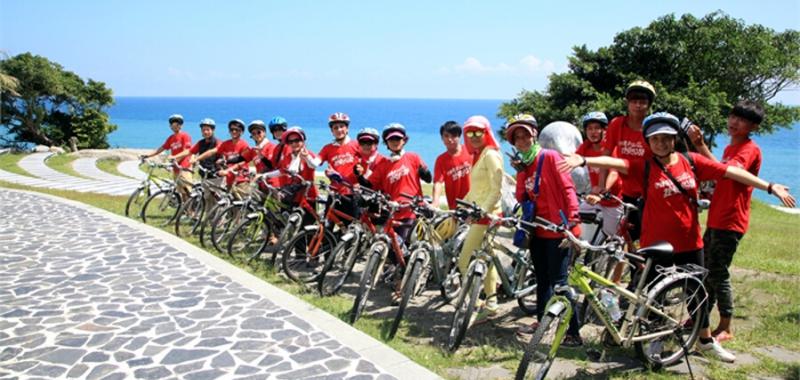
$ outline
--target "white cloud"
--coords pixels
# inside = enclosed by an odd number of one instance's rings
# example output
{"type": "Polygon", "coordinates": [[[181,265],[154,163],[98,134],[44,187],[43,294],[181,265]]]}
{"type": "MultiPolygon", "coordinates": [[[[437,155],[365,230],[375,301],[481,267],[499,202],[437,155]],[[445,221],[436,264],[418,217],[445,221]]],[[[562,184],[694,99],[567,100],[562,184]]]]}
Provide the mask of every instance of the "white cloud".
{"type": "Polygon", "coordinates": [[[549,73],[554,71],[555,65],[551,60],[543,60],[533,55],[527,55],[519,60],[516,64],[508,64],[501,62],[494,64],[485,64],[473,56],[465,59],[463,63],[451,67],[443,66],[436,70],[436,73],[442,75],[448,75],[454,72],[455,73],[477,75],[501,75],[524,76],[534,73],[549,73]]]}

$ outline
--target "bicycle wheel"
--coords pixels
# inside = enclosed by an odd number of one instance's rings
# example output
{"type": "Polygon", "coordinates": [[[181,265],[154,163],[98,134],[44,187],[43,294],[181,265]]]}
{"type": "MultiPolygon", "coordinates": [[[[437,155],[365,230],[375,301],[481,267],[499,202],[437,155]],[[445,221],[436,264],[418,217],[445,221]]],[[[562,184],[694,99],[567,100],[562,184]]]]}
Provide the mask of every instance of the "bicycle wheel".
{"type": "Polygon", "coordinates": [[[199,233],[198,231],[200,245],[204,248],[206,248],[209,242],[210,234],[211,226],[210,228],[211,223],[216,217],[219,213],[222,208],[217,204],[213,204],[210,210],[205,210],[205,215],[204,219],[199,228],[199,233]]]}
{"type": "Polygon", "coordinates": [[[405,272],[409,274],[403,284],[402,293],[402,297],[399,303],[397,312],[389,330],[388,339],[393,339],[398,329],[406,308],[409,302],[420,290],[424,285],[424,281],[421,277],[424,268],[424,262],[421,260],[414,260],[412,270],[405,272]]]}
{"type": "Polygon", "coordinates": [[[383,244],[376,244],[371,250],[370,256],[362,274],[359,285],[359,288],[356,293],[353,307],[350,314],[350,323],[353,324],[358,320],[365,309],[367,300],[375,278],[378,276],[380,269],[382,257],[387,249],[383,244]]]}
{"type": "Polygon", "coordinates": [[[181,206],[181,199],[177,191],[171,190],[159,190],[151,195],[144,204],[141,214],[144,223],[162,227],[166,226],[174,221],[177,213],[181,206]]]}
{"type": "Polygon", "coordinates": [[[285,246],[295,235],[301,227],[302,219],[302,212],[295,212],[288,217],[285,226],[282,228],[276,244],[267,247],[267,249],[272,252],[270,260],[270,265],[274,268],[277,262],[278,255],[282,252],[285,246]]]}
{"type": "Polygon", "coordinates": [[[141,211],[143,206],[147,199],[151,195],[149,189],[144,187],[140,187],[133,191],[127,200],[125,208],[125,217],[141,217],[141,211]]]}
{"type": "Polygon", "coordinates": [[[665,366],[670,366],[678,362],[685,355],[684,346],[688,349],[694,346],[705,311],[706,291],[701,281],[695,277],[685,277],[676,279],[663,283],[658,283],[652,288],[657,290],[648,297],[648,303],[669,316],[671,320],[646,309],[642,318],[643,322],[640,326],[640,335],[644,335],[667,331],[677,332],[646,341],[636,342],[635,346],[637,354],[648,367],[655,370],[665,366]],[[694,322],[687,324],[690,319],[694,322]]]}
{"type": "Polygon", "coordinates": [[[452,352],[456,351],[462,342],[470,323],[471,317],[474,311],[476,303],[482,287],[483,279],[476,272],[471,272],[464,287],[462,287],[460,296],[459,296],[449,332],[447,344],[447,349],[452,352]]]}
{"type": "Polygon", "coordinates": [[[538,308],[538,303],[536,289],[537,285],[536,280],[536,276],[532,267],[529,267],[525,273],[525,277],[522,283],[522,289],[529,288],[529,291],[525,294],[517,298],[517,302],[520,309],[528,315],[536,315],[538,308]]]}
{"type": "Polygon", "coordinates": [[[248,263],[253,260],[257,260],[266,244],[268,238],[271,232],[269,226],[257,217],[248,217],[231,233],[227,243],[227,253],[230,257],[241,261],[245,259],[248,263]]]}
{"type": "Polygon", "coordinates": [[[346,282],[352,271],[359,254],[359,250],[360,234],[354,232],[354,236],[348,239],[343,239],[334,250],[334,254],[330,256],[318,280],[318,290],[321,296],[328,296],[336,294],[346,282]]]}
{"type": "Polygon", "coordinates": [[[241,205],[231,204],[221,211],[211,223],[210,235],[209,239],[216,250],[221,253],[225,253],[227,248],[227,241],[230,234],[241,222],[242,219],[245,215],[246,211],[242,209],[241,205]]]}
{"type": "Polygon", "coordinates": [[[203,219],[204,211],[204,204],[203,199],[199,196],[193,196],[195,197],[190,197],[188,201],[182,205],[181,209],[177,212],[175,220],[175,234],[180,237],[185,238],[197,232],[203,219]]]}
{"type": "Polygon", "coordinates": [[[303,283],[315,281],[318,279],[325,264],[327,257],[331,255],[336,245],[336,240],[333,234],[327,229],[319,230],[320,226],[312,226],[305,229],[295,236],[286,246],[283,251],[282,256],[283,271],[292,280],[303,283]]]}
{"type": "Polygon", "coordinates": [[[564,336],[563,334],[559,334],[558,329],[562,322],[566,314],[568,314],[563,311],[557,315],[546,313],[530,341],[526,346],[524,353],[516,372],[515,379],[520,380],[530,378],[537,380],[544,379],[552,364],[555,358],[555,354],[564,336]],[[529,373],[533,377],[527,377],[529,373]]]}

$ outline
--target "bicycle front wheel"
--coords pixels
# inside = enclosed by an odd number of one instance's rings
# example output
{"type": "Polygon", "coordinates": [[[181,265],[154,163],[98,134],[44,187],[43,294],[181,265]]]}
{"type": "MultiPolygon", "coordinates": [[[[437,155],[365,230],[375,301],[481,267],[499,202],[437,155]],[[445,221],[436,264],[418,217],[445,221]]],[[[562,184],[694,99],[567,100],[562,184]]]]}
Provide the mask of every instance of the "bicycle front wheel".
{"type": "Polygon", "coordinates": [[[555,358],[556,351],[562,340],[564,335],[559,333],[558,329],[567,314],[565,310],[557,315],[546,313],[530,341],[527,345],[522,359],[517,369],[515,377],[516,380],[531,379],[539,380],[545,378],[555,358]]]}
{"type": "Polygon", "coordinates": [[[175,190],[160,190],[149,197],[144,204],[142,211],[142,218],[144,223],[164,227],[175,221],[176,215],[182,204],[180,196],[175,190]]]}
{"type": "Polygon", "coordinates": [[[241,222],[247,211],[241,205],[233,204],[228,206],[217,214],[210,226],[210,240],[215,249],[220,253],[227,252],[227,241],[233,231],[241,222]]]}
{"type": "Polygon", "coordinates": [[[398,306],[398,309],[389,331],[388,338],[393,339],[403,318],[404,313],[410,301],[424,286],[424,281],[421,277],[424,267],[424,262],[420,260],[415,260],[407,278],[403,285],[402,292],[402,297],[398,306]]]}
{"type": "Polygon", "coordinates": [[[329,296],[338,293],[352,273],[352,270],[358,257],[360,236],[356,233],[351,239],[343,239],[336,247],[332,256],[330,256],[318,281],[318,290],[321,296],[329,296]]]}
{"type": "Polygon", "coordinates": [[[177,236],[184,238],[196,233],[203,219],[204,211],[204,203],[202,198],[198,196],[194,196],[189,198],[186,203],[182,205],[181,209],[177,212],[175,220],[175,232],[177,236]]]}
{"type": "Polygon", "coordinates": [[[150,194],[149,189],[143,187],[139,187],[131,193],[126,203],[125,210],[125,217],[141,217],[141,211],[144,204],[150,194]]]}
{"type": "Polygon", "coordinates": [[[316,281],[319,277],[325,264],[327,257],[331,255],[336,245],[336,239],[330,231],[323,228],[321,231],[319,225],[312,228],[308,228],[302,231],[293,238],[286,246],[282,254],[282,261],[284,273],[292,280],[302,283],[316,281]]]}
{"type": "Polygon", "coordinates": [[[382,245],[373,247],[369,258],[367,264],[364,269],[356,295],[353,307],[350,314],[350,323],[353,324],[359,319],[366,307],[368,297],[375,279],[379,274],[381,267],[382,256],[387,248],[382,245]]]}
{"type": "Polygon", "coordinates": [[[687,353],[689,348],[693,347],[698,335],[702,319],[705,314],[706,290],[701,281],[695,277],[677,278],[661,286],[657,283],[654,288],[661,288],[649,297],[648,304],[668,315],[669,319],[657,314],[648,308],[641,319],[646,322],[641,324],[640,334],[645,335],[666,332],[674,332],[654,339],[635,343],[637,354],[648,367],[655,370],[662,367],[674,365],[687,353]]]}
{"type": "Polygon", "coordinates": [[[474,272],[472,272],[467,280],[466,284],[462,287],[450,327],[447,344],[447,349],[452,352],[457,350],[462,342],[470,323],[471,318],[481,290],[481,285],[483,282],[481,276],[474,272]]]}
{"type": "Polygon", "coordinates": [[[230,235],[227,245],[227,253],[232,258],[237,258],[241,261],[245,261],[257,260],[265,246],[270,233],[269,226],[256,217],[249,217],[242,222],[230,235]]]}

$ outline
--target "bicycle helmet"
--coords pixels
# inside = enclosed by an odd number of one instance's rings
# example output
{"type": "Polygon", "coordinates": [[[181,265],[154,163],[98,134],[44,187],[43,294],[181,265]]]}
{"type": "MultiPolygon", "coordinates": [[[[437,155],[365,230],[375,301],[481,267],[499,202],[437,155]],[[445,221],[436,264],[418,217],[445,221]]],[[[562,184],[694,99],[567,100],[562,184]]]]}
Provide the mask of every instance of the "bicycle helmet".
{"type": "Polygon", "coordinates": [[[382,139],[385,143],[389,138],[397,136],[401,137],[407,140],[408,138],[407,134],[406,129],[402,124],[396,123],[390,123],[383,128],[382,135],[382,139]]]}
{"type": "Polygon", "coordinates": [[[251,121],[248,127],[248,132],[252,133],[254,129],[260,129],[264,131],[266,131],[266,127],[265,123],[261,120],[255,120],[251,121]]]}
{"type": "Polygon", "coordinates": [[[333,125],[335,123],[343,123],[348,126],[349,126],[350,122],[350,119],[348,115],[344,113],[338,112],[333,114],[329,116],[328,122],[329,126],[333,125]]]}
{"type": "Polygon", "coordinates": [[[656,96],[656,92],[654,87],[648,82],[643,80],[635,80],[629,84],[625,91],[624,95],[627,100],[629,93],[633,91],[640,92],[644,93],[648,98],[650,104],[652,104],[656,96]]]}
{"type": "Polygon", "coordinates": [[[678,135],[680,130],[680,123],[677,117],[667,112],[657,112],[644,119],[643,124],[643,134],[645,139],[658,134],[678,135]]]}
{"type": "Polygon", "coordinates": [[[184,119],[182,115],[178,114],[174,114],[170,116],[169,115],[168,121],[171,125],[174,122],[176,122],[180,124],[181,125],[183,125],[184,121],[184,119]]]}
{"type": "Polygon", "coordinates": [[[459,226],[456,218],[452,217],[448,217],[441,220],[435,227],[436,232],[443,241],[449,239],[455,235],[457,231],[459,226]]]}
{"type": "Polygon", "coordinates": [[[380,134],[379,133],[376,129],[372,128],[363,128],[358,132],[357,137],[357,141],[366,140],[372,140],[376,142],[378,142],[380,138],[380,134]]]}
{"type": "Polygon", "coordinates": [[[603,112],[594,111],[586,114],[582,117],[582,121],[581,123],[583,128],[585,129],[587,124],[591,122],[599,122],[604,129],[608,126],[608,120],[606,116],[603,112]]]}
{"type": "Polygon", "coordinates": [[[244,122],[240,119],[233,119],[228,122],[228,128],[236,127],[237,128],[241,131],[243,132],[245,128],[245,126],[244,122]]]}
{"type": "Polygon", "coordinates": [[[202,129],[203,126],[209,126],[212,130],[216,128],[215,122],[213,119],[209,118],[205,118],[200,121],[199,125],[202,129]]]}
{"type": "Polygon", "coordinates": [[[286,130],[288,124],[286,119],[280,116],[276,116],[270,120],[269,124],[269,128],[270,132],[274,133],[277,130],[286,130]]]}
{"type": "Polygon", "coordinates": [[[299,136],[304,143],[306,140],[306,135],[302,128],[298,126],[292,126],[285,131],[281,137],[283,143],[287,143],[288,140],[290,136],[295,135],[299,136]]]}
{"type": "Polygon", "coordinates": [[[538,123],[533,115],[523,113],[509,117],[506,123],[505,136],[507,141],[513,144],[514,140],[513,136],[515,131],[520,128],[525,128],[533,137],[537,136],[538,128],[538,123]]]}

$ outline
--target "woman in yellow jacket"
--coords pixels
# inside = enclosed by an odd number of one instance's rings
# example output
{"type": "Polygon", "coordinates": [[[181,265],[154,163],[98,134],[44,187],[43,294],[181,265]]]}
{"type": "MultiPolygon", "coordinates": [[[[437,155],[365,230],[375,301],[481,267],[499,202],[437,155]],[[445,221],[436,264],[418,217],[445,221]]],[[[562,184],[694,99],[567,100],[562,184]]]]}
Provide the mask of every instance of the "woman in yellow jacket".
{"type": "MultiPolygon", "coordinates": [[[[487,212],[493,214],[501,214],[501,190],[503,175],[503,159],[499,149],[499,145],[493,135],[490,124],[487,118],[483,116],[472,116],[464,124],[464,132],[465,146],[472,155],[474,160],[470,175],[470,189],[464,199],[470,203],[474,202],[487,212]]],[[[488,218],[472,221],[459,258],[459,266],[462,276],[466,274],[470,261],[472,253],[479,248],[488,226],[488,218]]],[[[488,318],[496,314],[498,309],[496,290],[496,285],[498,277],[496,270],[493,266],[484,279],[484,292],[486,299],[484,306],[477,315],[473,324],[485,323],[488,318]]]]}

